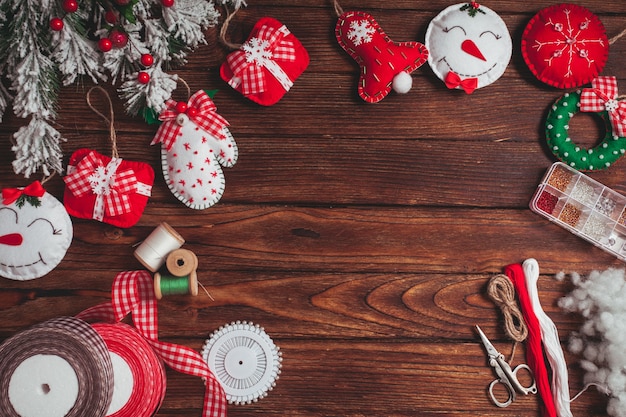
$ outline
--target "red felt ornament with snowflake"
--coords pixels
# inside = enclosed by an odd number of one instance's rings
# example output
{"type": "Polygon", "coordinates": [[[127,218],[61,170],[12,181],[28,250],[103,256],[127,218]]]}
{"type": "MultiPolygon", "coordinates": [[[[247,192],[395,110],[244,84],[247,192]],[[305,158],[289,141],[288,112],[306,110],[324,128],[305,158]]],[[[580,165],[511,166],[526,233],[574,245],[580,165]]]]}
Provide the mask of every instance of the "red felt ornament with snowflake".
{"type": "Polygon", "coordinates": [[[302,44],[288,28],[276,19],[269,17],[262,17],[255,25],[248,38],[239,49],[229,54],[220,68],[220,74],[223,80],[250,100],[262,105],[269,106],[278,102],[292,87],[296,79],[305,71],[309,63],[309,57],[308,53],[302,44]]]}
{"type": "Polygon", "coordinates": [[[165,180],[170,190],[179,200],[192,209],[207,209],[219,201],[225,189],[225,177],[221,166],[231,167],[237,162],[238,150],[234,139],[228,128],[228,122],[216,112],[217,108],[206,92],[200,89],[186,102],[167,101],[165,109],[160,113],[159,118],[162,122],[151,144],[161,143],[162,169],[165,180]]]}
{"type": "Polygon", "coordinates": [[[425,63],[428,57],[428,50],[424,45],[418,42],[393,42],[385,33],[373,17],[368,13],[357,11],[349,11],[341,15],[337,22],[335,31],[337,40],[340,46],[359,64],[361,71],[358,87],[359,96],[368,103],[375,103],[386,97],[393,88],[395,92],[404,93],[409,91],[412,85],[411,73],[425,63]]]}
{"type": "Polygon", "coordinates": [[[602,72],[608,58],[609,42],[603,25],[599,18],[586,8],[578,5],[565,3],[550,6],[539,11],[528,23],[523,33],[521,49],[524,60],[533,74],[541,81],[554,87],[563,89],[579,87],[592,81],[602,72]]]}

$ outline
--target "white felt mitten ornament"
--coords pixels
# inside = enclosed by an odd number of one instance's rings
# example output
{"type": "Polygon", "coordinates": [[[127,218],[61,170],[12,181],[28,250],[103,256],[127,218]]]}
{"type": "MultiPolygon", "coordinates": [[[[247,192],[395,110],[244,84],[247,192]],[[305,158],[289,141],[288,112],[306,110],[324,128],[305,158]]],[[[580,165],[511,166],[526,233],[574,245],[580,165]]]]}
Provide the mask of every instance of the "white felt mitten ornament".
{"type": "Polygon", "coordinates": [[[0,276],[20,281],[34,279],[44,276],[59,264],[65,255],[72,241],[73,229],[71,220],[63,205],[53,196],[45,191],[41,184],[37,181],[24,188],[6,188],[2,190],[2,202],[0,206],[0,276]]]}
{"type": "Polygon", "coordinates": [[[238,150],[234,139],[228,128],[228,122],[216,112],[216,106],[204,90],[200,90],[191,97],[187,103],[168,100],[165,108],[158,117],[162,122],[151,144],[162,143],[162,169],[165,180],[170,190],[179,200],[192,209],[206,209],[219,201],[225,189],[225,180],[222,167],[231,167],[237,162],[238,150]]]}

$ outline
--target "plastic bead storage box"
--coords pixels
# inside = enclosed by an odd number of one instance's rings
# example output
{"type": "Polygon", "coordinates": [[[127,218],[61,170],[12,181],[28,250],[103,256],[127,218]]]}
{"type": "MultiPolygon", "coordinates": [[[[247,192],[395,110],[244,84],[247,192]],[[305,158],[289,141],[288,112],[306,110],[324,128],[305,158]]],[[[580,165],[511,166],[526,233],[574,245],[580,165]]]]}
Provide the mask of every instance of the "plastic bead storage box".
{"type": "Polygon", "coordinates": [[[531,210],[626,262],[626,197],[620,194],[563,163],[557,161],[549,168],[537,189],[530,203],[531,210]]]}

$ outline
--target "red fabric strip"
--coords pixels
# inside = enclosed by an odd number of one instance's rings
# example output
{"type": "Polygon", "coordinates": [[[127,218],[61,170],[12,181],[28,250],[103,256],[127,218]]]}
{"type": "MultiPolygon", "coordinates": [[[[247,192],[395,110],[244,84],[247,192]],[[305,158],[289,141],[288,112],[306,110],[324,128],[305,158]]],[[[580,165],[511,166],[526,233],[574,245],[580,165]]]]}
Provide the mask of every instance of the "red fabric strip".
{"type": "Polygon", "coordinates": [[[525,282],[525,275],[521,264],[513,264],[505,266],[504,271],[513,284],[517,294],[524,319],[528,328],[528,336],[526,342],[526,359],[528,366],[532,369],[535,379],[539,394],[543,402],[543,406],[542,415],[546,417],[555,417],[557,416],[544,356],[540,326],[539,322],[534,312],[530,298],[528,294],[525,282]]]}

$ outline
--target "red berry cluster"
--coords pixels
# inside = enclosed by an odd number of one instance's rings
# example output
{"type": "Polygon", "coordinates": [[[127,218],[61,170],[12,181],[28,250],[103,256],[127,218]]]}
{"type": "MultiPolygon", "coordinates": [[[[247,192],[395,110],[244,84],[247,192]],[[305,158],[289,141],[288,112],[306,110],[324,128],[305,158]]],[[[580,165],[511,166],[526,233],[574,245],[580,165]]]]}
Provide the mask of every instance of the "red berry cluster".
{"type": "MultiPolygon", "coordinates": [[[[64,0],[62,4],[63,10],[67,13],[75,13],[78,9],[78,4],[77,0],[64,0]]],[[[64,26],[64,22],[62,18],[57,17],[53,17],[49,23],[51,29],[55,31],[61,31],[64,26]]]]}

